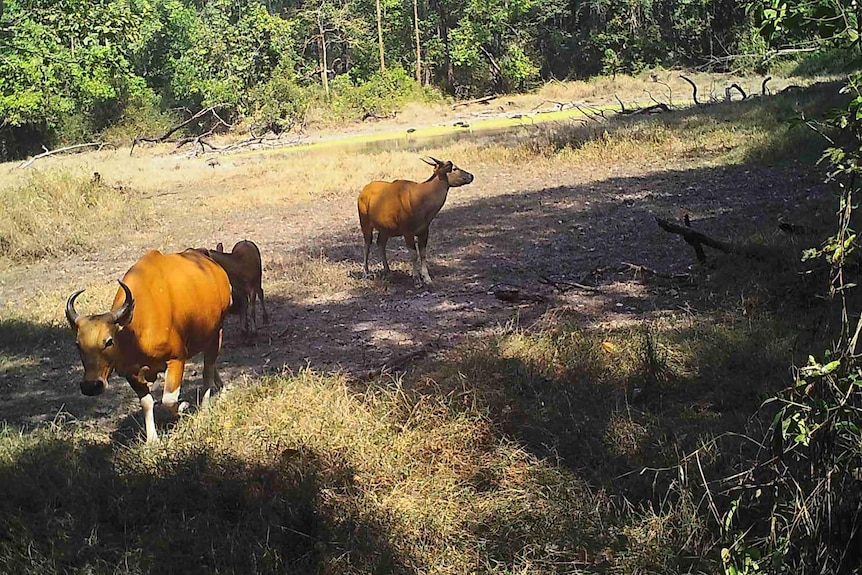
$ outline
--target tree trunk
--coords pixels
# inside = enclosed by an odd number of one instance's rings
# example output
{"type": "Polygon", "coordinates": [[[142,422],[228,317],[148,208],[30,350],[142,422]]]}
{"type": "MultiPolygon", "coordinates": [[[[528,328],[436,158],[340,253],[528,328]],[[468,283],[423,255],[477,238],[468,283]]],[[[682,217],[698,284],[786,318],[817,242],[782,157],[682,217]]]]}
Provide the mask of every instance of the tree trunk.
{"type": "Polygon", "coordinates": [[[382,21],[382,13],[380,0],[376,0],[377,18],[377,23],[378,39],[379,49],[380,69],[381,73],[385,72],[384,44],[383,40],[382,21]]]}
{"type": "Polygon", "coordinates": [[[416,65],[415,74],[416,80],[421,86],[422,81],[421,68],[421,56],[420,37],[418,11],[418,0],[413,0],[414,18],[414,25],[416,49],[416,65]]]}
{"type": "Polygon", "coordinates": [[[325,94],[326,99],[328,102],[330,96],[328,82],[328,67],[327,62],[326,39],[322,19],[318,16],[318,21],[319,35],[318,39],[319,43],[320,65],[320,69],[321,79],[325,94]]]}
{"type": "Polygon", "coordinates": [[[447,89],[450,93],[454,93],[455,78],[453,65],[451,59],[448,35],[448,25],[446,21],[446,16],[441,7],[440,14],[440,23],[439,34],[443,44],[444,52],[444,64],[446,75],[446,81],[447,89]]]}

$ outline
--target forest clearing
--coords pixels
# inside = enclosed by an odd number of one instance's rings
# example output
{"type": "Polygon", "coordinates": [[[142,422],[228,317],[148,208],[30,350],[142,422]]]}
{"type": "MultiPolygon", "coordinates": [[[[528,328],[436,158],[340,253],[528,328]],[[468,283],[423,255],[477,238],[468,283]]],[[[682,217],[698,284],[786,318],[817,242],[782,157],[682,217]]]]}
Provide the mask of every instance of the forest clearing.
{"type": "MultiPolygon", "coordinates": [[[[759,411],[765,398],[794,383],[790,366],[799,365],[835,322],[821,272],[806,271],[799,254],[819,241],[835,209],[823,169],[814,164],[825,144],[816,132],[789,117],[814,117],[836,104],[837,83],[822,83],[779,95],[677,109],[669,113],[558,121],[424,147],[419,139],[406,149],[290,150],[199,156],[175,152],[172,144],[44,158],[23,170],[16,161],[0,166],[0,237],[5,242],[0,270],[0,473],[8,537],[0,539],[0,567],[9,572],[438,573],[718,572],[723,565],[719,508],[733,499],[719,481],[756,460],[762,438],[772,413],[759,411]],[[213,408],[174,419],[156,411],[162,442],[142,445],[137,399],[120,377],[98,398],[83,397],[77,387],[82,370],[62,308],[70,292],[86,288],[77,305],[82,314],[106,311],[122,274],[149,248],[170,252],[244,240],[257,242],[263,256],[263,285],[271,321],[251,340],[242,335],[237,317],[228,317],[219,367],[227,386],[213,408]],[[416,289],[410,275],[410,254],[397,237],[388,244],[394,274],[361,277],[362,243],[355,200],[363,185],[374,179],[427,179],[424,155],[453,161],[476,176],[473,184],[454,189],[431,227],[428,256],[434,287],[416,289]],[[681,237],[662,231],[654,218],[678,222],[746,249],[727,254],[709,251],[704,265],[681,237]]],[[[202,364],[187,364],[183,396],[195,405],[202,364]]]]}

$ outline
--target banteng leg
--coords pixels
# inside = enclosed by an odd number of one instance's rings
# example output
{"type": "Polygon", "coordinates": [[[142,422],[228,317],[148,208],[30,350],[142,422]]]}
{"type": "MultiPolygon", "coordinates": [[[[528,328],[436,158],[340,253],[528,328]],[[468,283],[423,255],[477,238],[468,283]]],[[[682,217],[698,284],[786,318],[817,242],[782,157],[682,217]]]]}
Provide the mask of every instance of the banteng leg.
{"type": "Polygon", "coordinates": [[[154,443],[158,441],[158,436],[156,430],[153,411],[155,402],[150,390],[150,385],[144,380],[137,376],[128,376],[127,380],[139,398],[144,417],[144,422],[146,434],[146,443],[154,443]]]}
{"type": "Polygon", "coordinates": [[[248,298],[250,310],[249,312],[250,316],[251,332],[253,335],[257,333],[256,308],[256,294],[255,290],[252,286],[248,291],[248,298]]]}
{"type": "Polygon", "coordinates": [[[386,255],[386,246],[390,236],[384,233],[381,230],[378,234],[377,242],[378,250],[383,264],[384,274],[390,274],[391,272],[386,255]]]}
{"type": "Polygon", "coordinates": [[[404,237],[406,245],[413,255],[413,270],[412,274],[414,279],[414,283],[417,288],[422,286],[422,280],[420,264],[420,257],[417,248],[414,236],[410,235],[405,235],[404,237]]]}
{"type": "Polygon", "coordinates": [[[265,306],[264,297],[264,293],[262,287],[260,287],[255,289],[257,296],[260,301],[260,303],[262,310],[263,321],[264,325],[269,325],[269,316],[265,306]]]}
{"type": "Polygon", "coordinates": [[[222,342],[222,336],[223,330],[220,329],[217,335],[210,344],[204,351],[204,357],[203,380],[206,391],[201,402],[201,407],[205,408],[209,407],[213,394],[217,393],[222,387],[222,381],[216,369],[216,362],[222,342]]]}
{"type": "Polygon", "coordinates": [[[427,229],[417,236],[418,242],[418,256],[420,264],[420,271],[422,280],[428,285],[432,284],[432,282],[427,266],[426,250],[428,239],[429,230],[427,229]]]}
{"type": "Polygon", "coordinates": [[[360,214],[360,221],[364,242],[364,259],[363,263],[364,275],[366,279],[369,277],[369,256],[373,239],[373,229],[370,222],[367,218],[363,218],[360,214]]]}
{"type": "Polygon", "coordinates": [[[174,416],[178,415],[179,411],[183,411],[189,406],[185,401],[181,406],[179,403],[179,396],[183,379],[185,362],[182,360],[171,360],[167,362],[167,369],[164,380],[164,385],[162,397],[162,403],[174,416]]]}
{"type": "Polygon", "coordinates": [[[239,306],[238,310],[239,310],[241,322],[242,322],[242,334],[249,334],[249,298],[248,294],[242,294],[238,299],[237,305],[239,306]]]}

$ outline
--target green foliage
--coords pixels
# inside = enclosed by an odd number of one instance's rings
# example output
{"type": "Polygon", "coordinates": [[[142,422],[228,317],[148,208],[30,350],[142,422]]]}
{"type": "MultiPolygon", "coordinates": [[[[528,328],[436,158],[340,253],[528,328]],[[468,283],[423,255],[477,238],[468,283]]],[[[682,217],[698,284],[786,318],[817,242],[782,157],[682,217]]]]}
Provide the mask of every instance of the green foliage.
{"type": "MultiPolygon", "coordinates": [[[[820,160],[829,166],[829,176],[837,188],[836,230],[819,247],[806,250],[802,259],[822,262],[830,272],[830,293],[840,305],[841,329],[832,350],[826,350],[821,361],[810,355],[807,364],[796,371],[794,384],[764,403],[775,411],[760,463],[736,477],[742,478],[733,490],[737,495],[724,515],[724,533],[727,546],[722,550],[725,572],[732,575],[764,571],[801,573],[856,573],[862,557],[858,530],[862,497],[858,473],[862,465],[862,377],[857,351],[862,319],[852,320],[859,302],[853,295],[859,268],[853,212],[860,192],[862,125],[862,75],[855,75],[842,90],[852,99],[816,129],[825,133],[831,145],[820,160]]],[[[820,41],[850,49],[858,47],[859,24],[853,3],[827,0],[793,3],[776,0],[758,4],[760,29],[768,41],[816,35],[820,41]]]]}
{"type": "Polygon", "coordinates": [[[431,101],[440,97],[432,91],[423,89],[403,68],[388,68],[384,73],[377,72],[371,75],[367,80],[354,82],[346,75],[338,76],[331,86],[332,91],[331,108],[337,116],[350,119],[360,119],[370,116],[383,116],[401,109],[408,101],[431,101]]]}
{"type": "Polygon", "coordinates": [[[278,67],[268,81],[255,86],[249,93],[248,111],[256,130],[270,130],[276,133],[290,130],[297,122],[301,123],[309,104],[308,92],[299,86],[292,70],[285,67],[278,67]]]}
{"type": "MultiPolygon", "coordinates": [[[[405,77],[414,77],[415,55],[413,2],[381,0],[385,58],[397,76],[380,76],[376,28],[376,0],[322,0],[295,2],[252,0],[63,0],[8,0],[0,20],[0,127],[0,159],[40,150],[41,146],[130,133],[135,129],[155,130],[180,107],[193,111],[220,104],[225,115],[284,130],[303,114],[303,108],[323,91],[322,103],[341,119],[391,112],[409,99],[428,97],[425,91],[406,86],[405,77]],[[321,85],[321,69],[336,95],[321,85]],[[289,102],[280,103],[277,93],[284,92],[289,102]]],[[[799,10],[768,0],[779,7],[748,12],[740,0],[492,0],[417,2],[422,69],[431,84],[459,97],[529,89],[543,79],[640,70],[644,67],[696,64],[715,54],[717,45],[730,52],[753,49],[753,24],[786,36],[787,24],[799,10]]]]}

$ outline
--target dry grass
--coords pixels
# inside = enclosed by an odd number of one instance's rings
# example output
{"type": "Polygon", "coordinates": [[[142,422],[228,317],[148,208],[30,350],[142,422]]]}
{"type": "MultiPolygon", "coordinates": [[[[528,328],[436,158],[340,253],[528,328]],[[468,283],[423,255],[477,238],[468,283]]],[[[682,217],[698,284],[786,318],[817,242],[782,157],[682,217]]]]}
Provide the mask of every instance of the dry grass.
{"type": "Polygon", "coordinates": [[[267,573],[406,573],[419,571],[429,573],[544,573],[566,571],[566,565],[597,563],[612,538],[608,499],[577,479],[494,434],[492,422],[478,412],[461,409],[469,393],[440,398],[408,396],[396,382],[372,393],[354,395],[341,379],[304,372],[293,377],[267,379],[250,388],[234,390],[210,412],[184,420],[162,446],[115,450],[62,428],[47,429],[26,437],[7,430],[0,435],[0,482],[6,489],[23,480],[26,489],[9,489],[10,496],[0,502],[0,523],[13,537],[0,545],[1,563],[14,570],[48,573],[71,569],[97,573],[133,573],[158,569],[175,573],[208,565],[222,572],[267,573]],[[51,489],[51,499],[39,494],[51,489]]]}
{"type": "Polygon", "coordinates": [[[112,240],[117,228],[134,229],[146,221],[146,216],[136,209],[136,196],[105,185],[88,176],[72,173],[49,174],[36,171],[15,187],[4,187],[0,197],[0,251],[7,257],[15,261],[23,261],[95,250],[103,242],[112,240]]]}

